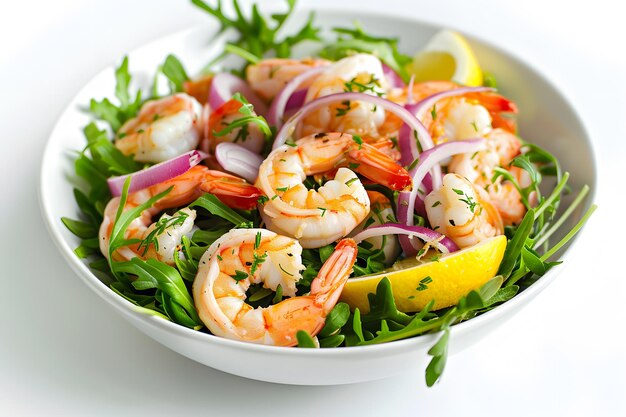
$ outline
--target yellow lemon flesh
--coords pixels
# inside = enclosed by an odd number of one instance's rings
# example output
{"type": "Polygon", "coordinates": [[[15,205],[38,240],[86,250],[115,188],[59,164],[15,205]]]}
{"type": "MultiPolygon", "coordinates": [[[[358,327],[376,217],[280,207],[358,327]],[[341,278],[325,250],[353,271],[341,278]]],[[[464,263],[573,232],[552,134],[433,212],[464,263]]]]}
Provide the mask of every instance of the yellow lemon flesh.
{"type": "Polygon", "coordinates": [[[472,290],[476,290],[495,276],[503,257],[507,242],[506,236],[497,236],[485,240],[474,246],[449,254],[441,254],[435,261],[427,254],[422,262],[410,257],[398,262],[386,270],[374,275],[363,276],[349,279],[341,295],[341,301],[346,302],[353,309],[358,307],[363,314],[369,311],[368,293],[375,293],[378,283],[386,276],[390,281],[397,309],[404,312],[414,312],[423,309],[430,301],[434,299],[434,310],[456,305],[459,299],[466,295],[472,290]]]}
{"type": "Polygon", "coordinates": [[[433,36],[423,50],[416,54],[412,62],[406,65],[407,72],[415,77],[415,82],[435,80],[446,80],[469,86],[480,86],[483,82],[483,74],[475,55],[467,41],[458,33],[448,30],[442,30],[433,36]]]}

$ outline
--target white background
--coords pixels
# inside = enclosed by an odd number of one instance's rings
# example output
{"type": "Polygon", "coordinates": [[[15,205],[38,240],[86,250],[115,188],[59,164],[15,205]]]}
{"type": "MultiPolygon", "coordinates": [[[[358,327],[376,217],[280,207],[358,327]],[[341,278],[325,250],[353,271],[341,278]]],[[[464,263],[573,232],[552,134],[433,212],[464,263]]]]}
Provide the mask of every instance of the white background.
{"type": "MultiPolygon", "coordinates": [[[[341,1],[341,9],[384,9],[387,13],[408,14],[475,34],[509,50],[531,64],[556,83],[580,113],[596,146],[601,180],[595,201],[601,206],[590,222],[562,274],[522,312],[471,348],[450,358],[442,381],[430,390],[423,383],[423,371],[407,363],[407,373],[394,379],[344,386],[318,387],[283,386],[242,379],[204,367],[165,348],[135,330],[84,285],[59,256],[42,222],[37,197],[39,167],[45,141],[58,115],[81,86],[104,67],[117,62],[124,53],[155,38],[205,21],[206,17],[186,1],[164,0],[121,1],[35,0],[20,2],[0,0],[0,169],[2,185],[0,211],[0,415],[123,416],[151,415],[305,416],[322,415],[367,416],[463,415],[548,416],[626,416],[625,276],[623,259],[626,119],[626,65],[624,12],[608,0],[582,1],[513,0],[431,1],[341,1]]],[[[332,7],[339,1],[318,1],[314,3],[332,7]]]]}

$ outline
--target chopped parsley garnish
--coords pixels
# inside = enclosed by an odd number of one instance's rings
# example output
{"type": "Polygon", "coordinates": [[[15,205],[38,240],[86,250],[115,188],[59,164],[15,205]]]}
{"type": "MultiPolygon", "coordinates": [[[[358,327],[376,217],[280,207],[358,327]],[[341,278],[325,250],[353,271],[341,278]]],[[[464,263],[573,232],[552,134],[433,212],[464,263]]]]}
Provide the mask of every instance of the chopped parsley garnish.
{"type": "Polygon", "coordinates": [[[351,109],[351,102],[348,100],[346,100],[341,102],[341,103],[343,107],[337,107],[336,110],[336,117],[340,117],[346,115],[351,109]]]}
{"type": "Polygon", "coordinates": [[[155,248],[155,250],[159,251],[159,245],[157,237],[163,234],[168,228],[183,224],[188,217],[187,213],[180,211],[171,217],[163,217],[155,223],[155,227],[139,244],[138,249],[144,248],[143,255],[147,253],[150,245],[153,244],[155,248]]]}
{"type": "Polygon", "coordinates": [[[357,135],[353,135],[352,137],[354,142],[359,145],[359,149],[363,148],[362,147],[363,141],[361,137],[357,135]]]}
{"type": "Polygon", "coordinates": [[[352,186],[350,185],[359,179],[355,177],[356,178],[353,178],[345,182],[345,185],[349,186],[348,187],[352,186]]]}
{"type": "Polygon", "coordinates": [[[433,281],[431,277],[429,276],[427,276],[421,280],[420,281],[419,287],[416,288],[417,291],[422,291],[428,289],[428,288],[427,284],[431,283],[433,281]]]}
{"type": "Polygon", "coordinates": [[[279,268],[286,274],[290,276],[293,276],[293,274],[285,270],[279,262],[279,268]]]}
{"type": "Polygon", "coordinates": [[[235,281],[239,282],[249,277],[248,273],[244,272],[245,271],[236,270],[235,273],[235,275],[231,275],[231,276],[235,281]]]}
{"type": "Polygon", "coordinates": [[[253,261],[250,270],[250,275],[253,276],[258,268],[260,264],[262,264],[266,259],[269,253],[265,252],[261,255],[259,255],[256,253],[253,254],[253,261]]]}
{"type": "Polygon", "coordinates": [[[383,95],[383,92],[379,90],[380,86],[380,81],[376,78],[374,74],[370,74],[370,80],[364,83],[357,81],[357,77],[352,78],[352,79],[344,84],[344,91],[349,92],[355,92],[364,93],[369,91],[375,94],[379,97],[383,95]]]}
{"type": "Polygon", "coordinates": [[[321,217],[325,217],[324,216],[327,210],[326,208],[318,207],[318,209],[322,211],[321,217]]]}
{"type": "Polygon", "coordinates": [[[468,195],[464,191],[457,189],[453,189],[454,192],[458,195],[464,196],[466,198],[459,198],[459,201],[464,202],[468,207],[473,214],[475,211],[476,206],[478,206],[478,202],[474,201],[473,197],[472,197],[468,195]]]}
{"type": "Polygon", "coordinates": [[[257,202],[262,205],[269,201],[269,198],[267,196],[263,195],[258,198],[257,202]]]}

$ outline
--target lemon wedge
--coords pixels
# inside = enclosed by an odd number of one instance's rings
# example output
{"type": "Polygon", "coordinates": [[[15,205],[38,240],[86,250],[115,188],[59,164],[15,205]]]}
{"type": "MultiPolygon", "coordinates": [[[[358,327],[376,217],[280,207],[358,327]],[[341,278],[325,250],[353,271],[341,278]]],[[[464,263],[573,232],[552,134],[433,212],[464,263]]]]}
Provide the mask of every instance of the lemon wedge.
{"type": "Polygon", "coordinates": [[[448,30],[441,30],[433,36],[423,50],[416,54],[412,62],[408,64],[406,68],[410,75],[414,75],[416,82],[435,80],[449,80],[468,86],[481,86],[483,81],[483,74],[475,55],[466,39],[456,32],[448,30]]]}
{"type": "Polygon", "coordinates": [[[397,262],[390,268],[377,274],[348,279],[341,295],[341,301],[346,302],[353,309],[358,307],[362,313],[367,313],[369,309],[368,293],[375,293],[378,284],[385,276],[390,280],[393,294],[398,310],[405,312],[419,311],[431,301],[435,300],[433,310],[456,305],[459,299],[466,295],[472,290],[477,290],[484,284],[495,276],[503,257],[507,242],[506,236],[497,236],[485,240],[474,246],[449,254],[441,255],[437,258],[426,256],[420,261],[410,258],[397,262]]]}

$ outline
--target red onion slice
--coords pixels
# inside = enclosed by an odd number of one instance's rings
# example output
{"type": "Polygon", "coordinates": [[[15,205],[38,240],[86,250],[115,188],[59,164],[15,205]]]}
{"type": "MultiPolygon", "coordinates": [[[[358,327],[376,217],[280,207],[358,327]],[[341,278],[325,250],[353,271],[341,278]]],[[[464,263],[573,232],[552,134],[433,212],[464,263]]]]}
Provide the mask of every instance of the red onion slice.
{"type": "Polygon", "coordinates": [[[433,94],[427,97],[413,105],[407,106],[407,109],[420,120],[422,120],[425,114],[432,109],[433,106],[440,100],[446,98],[460,96],[470,93],[477,93],[482,92],[495,91],[495,88],[485,87],[460,87],[455,89],[445,91],[433,94]]]}
{"type": "Polygon", "coordinates": [[[415,75],[412,75],[409,81],[407,88],[407,105],[411,105],[414,104],[413,86],[414,86],[415,75]]]}
{"type": "Polygon", "coordinates": [[[425,242],[429,243],[441,252],[446,253],[454,252],[459,250],[458,246],[449,238],[431,229],[419,226],[409,226],[401,224],[391,223],[370,227],[352,237],[357,243],[370,237],[388,235],[393,234],[417,237],[425,242]]]}
{"type": "MultiPolygon", "coordinates": [[[[398,196],[397,209],[396,215],[399,223],[402,224],[407,224],[408,214],[408,203],[410,196],[410,191],[401,191],[398,196]]],[[[417,253],[417,242],[413,243],[409,236],[401,235],[398,238],[402,249],[406,256],[415,256],[417,253]]],[[[423,200],[419,196],[416,197],[414,209],[421,217],[427,217],[423,200]]]]}
{"type": "Polygon", "coordinates": [[[299,109],[304,103],[308,90],[307,88],[303,88],[296,91],[290,96],[285,108],[285,113],[290,111],[299,109]]]}
{"type": "MultiPolygon", "coordinates": [[[[413,187],[408,198],[407,217],[407,225],[413,225],[413,218],[412,214],[415,209],[415,201],[417,197],[418,189],[427,173],[432,170],[433,166],[439,166],[440,161],[458,154],[471,153],[484,149],[484,139],[478,138],[479,139],[460,140],[443,143],[421,153],[419,162],[416,167],[411,170],[410,173],[413,179],[413,187]]],[[[441,185],[441,176],[432,176],[432,189],[438,189],[441,185]]]]}
{"type": "MultiPolygon", "coordinates": [[[[300,85],[307,80],[316,76],[327,69],[326,65],[312,68],[304,72],[299,74],[286,84],[283,88],[274,98],[270,107],[267,117],[268,122],[278,128],[282,125],[284,114],[288,106],[290,100],[300,85]]],[[[304,104],[305,92],[300,105],[304,104]]]]}
{"type": "Polygon", "coordinates": [[[107,179],[107,183],[111,192],[112,196],[119,196],[122,192],[125,180],[130,176],[132,177],[128,193],[131,193],[171,179],[183,174],[194,166],[199,164],[202,160],[208,157],[206,153],[194,150],[171,159],[152,166],[146,169],[125,175],[114,177],[107,179]]]}
{"type": "Polygon", "coordinates": [[[254,183],[258,176],[258,171],[263,159],[259,154],[253,152],[238,144],[230,142],[222,142],[217,145],[215,151],[216,158],[220,165],[227,171],[245,179],[250,183],[254,183]]]}
{"type": "Polygon", "coordinates": [[[390,67],[384,63],[382,65],[383,73],[390,84],[391,88],[404,88],[406,85],[403,79],[390,67]]]}
{"type": "Polygon", "coordinates": [[[240,92],[254,107],[254,111],[260,115],[266,115],[268,111],[267,105],[251,88],[243,79],[229,73],[218,73],[213,78],[209,94],[209,103],[212,109],[216,109],[226,102],[230,100],[235,93],[240,92]]]}

